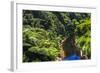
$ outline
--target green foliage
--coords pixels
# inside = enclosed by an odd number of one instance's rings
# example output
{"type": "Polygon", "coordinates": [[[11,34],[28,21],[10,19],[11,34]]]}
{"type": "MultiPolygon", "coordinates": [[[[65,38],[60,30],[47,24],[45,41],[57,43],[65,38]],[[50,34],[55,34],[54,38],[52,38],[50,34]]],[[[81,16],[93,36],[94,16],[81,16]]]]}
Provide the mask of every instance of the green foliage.
{"type": "Polygon", "coordinates": [[[47,61],[55,61],[58,56],[60,52],[60,48],[59,45],[61,41],[62,39],[63,41],[63,37],[67,37],[71,39],[74,35],[75,37],[75,43],[78,48],[80,48],[80,50],[84,51],[85,55],[87,55],[90,59],[91,55],[91,49],[90,45],[91,39],[91,18],[90,20],[91,14],[89,13],[82,13],[66,12],[58,12],[42,11],[37,11],[27,10],[23,10],[23,62],[47,61]]]}
{"type": "Polygon", "coordinates": [[[30,50],[28,51],[42,55],[44,55],[49,59],[46,61],[54,60],[55,60],[55,59],[58,55],[59,53],[57,49],[53,47],[45,48],[46,47],[42,48],[36,47],[32,47],[28,49],[30,50]]]}
{"type": "Polygon", "coordinates": [[[91,23],[90,19],[84,19],[86,20],[82,20],[82,22],[76,26],[76,30],[75,28],[77,34],[76,43],[79,48],[81,48],[82,52],[83,50],[86,56],[87,55],[90,59],[91,53],[91,45],[90,47],[91,43],[91,23]]]}
{"type": "MultiPolygon", "coordinates": [[[[27,50],[27,51],[23,53],[27,54],[25,53],[29,52],[33,54],[37,54],[41,56],[42,54],[44,56],[45,54],[46,60],[46,61],[55,60],[59,53],[58,48],[59,50],[58,44],[56,42],[58,41],[51,40],[49,37],[50,34],[48,34],[50,33],[42,29],[37,28],[31,29],[33,28],[28,29],[30,28],[25,28],[23,31],[23,36],[24,34],[23,38],[24,40],[23,41],[24,43],[28,43],[29,44],[25,44],[23,49],[25,50],[27,48],[27,50]],[[31,47],[26,48],[28,47],[26,46],[30,46],[31,47]]],[[[45,61],[39,57],[37,57],[39,61],[45,61]]],[[[25,54],[24,57],[23,59],[25,59],[25,54]]],[[[29,55],[28,55],[26,56],[31,56],[29,55]]],[[[30,59],[27,60],[30,61],[30,59]]],[[[32,61],[34,61],[33,59],[32,61]]],[[[34,56],[33,57],[34,59],[34,56]]]]}

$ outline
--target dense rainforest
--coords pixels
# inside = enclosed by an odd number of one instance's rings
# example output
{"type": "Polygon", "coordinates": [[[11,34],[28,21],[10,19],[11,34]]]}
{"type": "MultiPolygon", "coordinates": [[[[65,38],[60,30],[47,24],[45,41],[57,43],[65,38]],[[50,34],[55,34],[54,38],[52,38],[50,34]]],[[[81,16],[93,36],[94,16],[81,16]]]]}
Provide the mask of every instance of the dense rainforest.
{"type": "MultiPolygon", "coordinates": [[[[91,14],[89,13],[70,12],[66,12],[50,11],[41,11],[27,10],[23,10],[23,28],[23,58],[23,62],[33,62],[50,61],[56,61],[58,57],[62,57],[60,56],[59,56],[61,52],[60,53],[61,47],[62,46],[60,46],[63,39],[67,38],[71,40],[67,40],[68,45],[62,45],[66,48],[65,49],[69,48],[71,50],[72,48],[75,49],[69,45],[71,44],[74,45],[80,52],[81,50],[82,55],[84,55],[88,58],[85,59],[91,59],[91,14]],[[69,43],[72,42],[74,43],[69,43]]],[[[65,41],[64,43],[66,43],[65,41]]]]}

